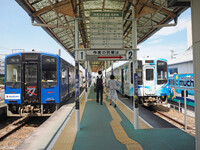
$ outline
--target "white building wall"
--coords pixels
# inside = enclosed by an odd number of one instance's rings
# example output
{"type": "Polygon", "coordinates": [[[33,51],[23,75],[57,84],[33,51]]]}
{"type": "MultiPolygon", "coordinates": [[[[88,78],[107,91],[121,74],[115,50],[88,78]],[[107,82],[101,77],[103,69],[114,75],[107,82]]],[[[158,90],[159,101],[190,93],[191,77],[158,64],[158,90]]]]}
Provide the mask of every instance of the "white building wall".
{"type": "Polygon", "coordinates": [[[173,64],[169,65],[169,69],[174,68],[178,68],[178,74],[189,73],[193,73],[193,62],[192,61],[190,62],[185,62],[177,64],[173,64]]]}

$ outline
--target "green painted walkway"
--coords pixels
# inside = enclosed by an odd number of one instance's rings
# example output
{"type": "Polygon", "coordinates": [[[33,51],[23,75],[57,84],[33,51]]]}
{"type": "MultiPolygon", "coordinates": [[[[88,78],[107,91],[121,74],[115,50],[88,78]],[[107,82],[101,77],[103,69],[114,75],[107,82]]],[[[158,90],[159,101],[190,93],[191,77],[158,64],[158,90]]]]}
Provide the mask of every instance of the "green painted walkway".
{"type": "MultiPolygon", "coordinates": [[[[125,145],[117,141],[110,125],[112,118],[105,104],[103,105],[97,104],[96,101],[88,101],[85,108],[81,123],[81,128],[77,135],[74,145],[73,149],[76,150],[122,150],[127,149],[125,145]]],[[[195,138],[192,136],[179,129],[141,129],[135,130],[133,126],[122,112],[117,108],[115,108],[123,120],[121,124],[129,137],[134,140],[141,144],[144,150],[195,150],[195,138]]],[[[95,99],[95,94],[92,86],[88,99],[95,99]]]]}

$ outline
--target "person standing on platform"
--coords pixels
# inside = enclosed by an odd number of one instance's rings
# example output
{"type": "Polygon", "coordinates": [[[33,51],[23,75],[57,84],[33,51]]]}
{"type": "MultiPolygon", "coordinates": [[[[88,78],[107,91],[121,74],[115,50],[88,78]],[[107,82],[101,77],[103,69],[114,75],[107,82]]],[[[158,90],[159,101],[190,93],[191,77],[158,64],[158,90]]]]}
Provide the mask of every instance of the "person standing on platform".
{"type": "Polygon", "coordinates": [[[99,103],[99,95],[100,93],[101,101],[100,99],[100,104],[103,105],[103,76],[101,71],[98,71],[98,74],[96,80],[96,85],[95,83],[96,87],[96,99],[97,97],[96,102],[99,103]]]}
{"type": "Polygon", "coordinates": [[[111,99],[114,103],[114,107],[116,107],[116,101],[118,98],[116,91],[117,87],[117,83],[114,78],[115,78],[113,74],[112,76],[111,74],[110,79],[108,82],[108,86],[109,92],[108,99],[110,99],[110,105],[112,105],[111,103],[111,99]]]}

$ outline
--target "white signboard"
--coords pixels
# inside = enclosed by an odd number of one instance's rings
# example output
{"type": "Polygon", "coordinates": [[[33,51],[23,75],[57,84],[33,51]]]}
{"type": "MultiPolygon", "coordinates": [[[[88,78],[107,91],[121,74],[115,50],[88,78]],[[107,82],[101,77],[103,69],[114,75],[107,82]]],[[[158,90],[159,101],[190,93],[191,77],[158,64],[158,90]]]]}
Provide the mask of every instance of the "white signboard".
{"type": "Polygon", "coordinates": [[[91,61],[98,61],[96,60],[100,61],[111,60],[123,61],[127,60],[132,61],[134,58],[134,50],[128,49],[122,49],[114,50],[106,49],[102,50],[98,49],[80,49],[76,51],[77,56],[76,54],[76,59],[80,61],[86,61],[84,60],[91,61]]]}
{"type": "Polygon", "coordinates": [[[5,99],[20,99],[20,94],[5,94],[5,99]]]}
{"type": "Polygon", "coordinates": [[[122,17],[122,13],[120,12],[91,12],[90,15],[90,48],[123,48],[123,30],[122,17]]]}

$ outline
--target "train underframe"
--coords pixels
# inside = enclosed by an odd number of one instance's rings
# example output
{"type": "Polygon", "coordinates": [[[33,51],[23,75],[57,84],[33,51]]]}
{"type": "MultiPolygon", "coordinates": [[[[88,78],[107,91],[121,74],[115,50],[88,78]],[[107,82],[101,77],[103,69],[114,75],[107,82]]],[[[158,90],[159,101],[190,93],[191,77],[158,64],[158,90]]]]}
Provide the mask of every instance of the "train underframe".
{"type": "Polygon", "coordinates": [[[162,103],[167,101],[167,96],[142,96],[144,97],[139,97],[139,103],[145,105],[149,106],[159,104],[157,103],[162,103]]]}
{"type": "Polygon", "coordinates": [[[49,104],[38,104],[30,105],[32,104],[27,105],[19,104],[8,104],[7,107],[7,116],[28,116],[26,115],[31,116],[51,116],[54,111],[58,110],[59,106],[60,105],[56,103],[53,103],[49,104]]]}

